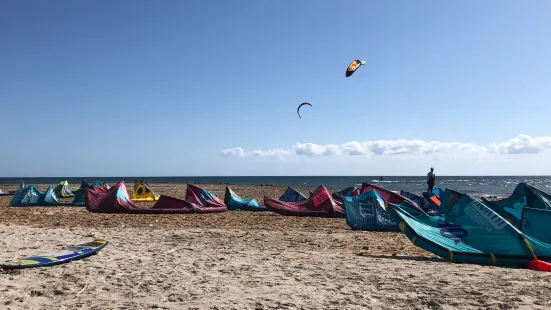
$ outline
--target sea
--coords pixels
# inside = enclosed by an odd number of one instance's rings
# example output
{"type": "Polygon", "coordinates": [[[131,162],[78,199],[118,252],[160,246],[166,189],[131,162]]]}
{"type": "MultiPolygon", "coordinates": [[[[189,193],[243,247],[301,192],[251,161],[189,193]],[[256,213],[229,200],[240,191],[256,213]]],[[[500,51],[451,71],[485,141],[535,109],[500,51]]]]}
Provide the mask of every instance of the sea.
{"type": "MultiPolygon", "coordinates": [[[[417,193],[426,191],[426,177],[412,176],[383,176],[379,176],[257,176],[215,177],[211,176],[205,177],[196,177],[43,177],[21,178],[0,178],[0,184],[18,184],[23,181],[26,185],[35,184],[56,184],[65,179],[71,184],[79,183],[82,178],[90,183],[98,179],[111,185],[122,180],[128,183],[132,183],[136,180],[145,180],[149,183],[183,183],[206,184],[237,184],[260,185],[273,185],[314,188],[321,184],[330,189],[341,189],[366,182],[379,185],[393,191],[404,190],[417,193]]],[[[520,182],[525,182],[543,191],[551,193],[551,176],[437,176],[435,188],[450,188],[470,195],[493,196],[509,196],[520,182]]]]}

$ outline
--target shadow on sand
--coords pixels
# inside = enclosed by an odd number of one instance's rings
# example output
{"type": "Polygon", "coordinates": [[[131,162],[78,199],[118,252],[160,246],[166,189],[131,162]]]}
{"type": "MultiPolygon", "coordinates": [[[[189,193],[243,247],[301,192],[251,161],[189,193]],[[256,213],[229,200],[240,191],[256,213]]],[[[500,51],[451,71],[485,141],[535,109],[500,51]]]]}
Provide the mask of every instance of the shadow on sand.
{"type": "Polygon", "coordinates": [[[448,261],[441,258],[434,257],[412,256],[408,256],[386,255],[373,255],[365,253],[359,253],[356,255],[360,256],[373,258],[384,259],[408,260],[414,261],[433,262],[448,263],[448,261]]]}

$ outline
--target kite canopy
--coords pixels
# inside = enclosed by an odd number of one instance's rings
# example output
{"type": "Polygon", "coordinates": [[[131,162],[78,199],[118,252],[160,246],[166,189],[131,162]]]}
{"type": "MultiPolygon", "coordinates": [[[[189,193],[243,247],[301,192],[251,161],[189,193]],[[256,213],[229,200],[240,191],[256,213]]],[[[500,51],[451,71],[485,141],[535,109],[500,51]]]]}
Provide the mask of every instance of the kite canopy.
{"type": "Polygon", "coordinates": [[[425,211],[427,211],[430,206],[430,202],[424,197],[407,191],[401,190],[400,195],[405,197],[413,201],[414,202],[425,211]]]}
{"type": "Polygon", "coordinates": [[[289,186],[288,186],[285,192],[280,196],[278,200],[285,202],[301,202],[307,200],[307,198],[301,193],[295,189],[289,186]]]}
{"type": "MultiPolygon", "coordinates": [[[[348,195],[343,197],[343,205],[345,210],[345,214],[348,226],[353,230],[384,231],[400,231],[399,225],[399,220],[393,211],[388,210],[388,205],[384,198],[374,189],[359,195],[353,196],[348,195]]],[[[418,216],[427,215],[423,212],[403,199],[402,204],[409,212],[418,216]]]]}
{"type": "MultiPolygon", "coordinates": [[[[454,198],[454,203],[442,216],[434,216],[413,214],[410,209],[404,207],[404,203],[396,204],[388,203],[388,209],[392,210],[399,218],[399,227],[408,238],[415,245],[452,262],[463,262],[503,266],[525,266],[533,260],[551,261],[551,244],[522,232],[482,202],[465,194],[454,198]]],[[[537,236],[547,241],[549,236],[541,233],[537,236]]],[[[540,230],[541,224],[533,222],[535,228],[540,230]]],[[[528,231],[535,232],[534,228],[528,231]]]]}
{"type": "Polygon", "coordinates": [[[359,194],[359,189],[357,193],[355,191],[355,187],[350,186],[350,187],[344,189],[336,192],[332,194],[333,199],[337,201],[342,202],[344,197],[347,196],[355,196],[359,194]]]}
{"type": "Polygon", "coordinates": [[[204,189],[198,187],[188,183],[185,195],[185,200],[199,206],[201,208],[205,209],[209,209],[213,212],[223,212],[227,210],[227,207],[224,202],[214,195],[208,191],[204,189]]]}
{"type": "Polygon", "coordinates": [[[332,199],[331,195],[323,185],[321,185],[316,189],[311,197],[301,202],[285,202],[264,196],[264,202],[265,206],[274,212],[282,215],[295,216],[335,217],[340,217],[344,216],[344,208],[332,199]]]}
{"type": "Polygon", "coordinates": [[[33,185],[31,185],[25,188],[17,190],[10,202],[10,206],[15,207],[45,206],[59,205],[59,201],[54,192],[54,188],[51,184],[48,188],[46,192],[41,191],[33,185]]]}
{"type": "Polygon", "coordinates": [[[300,119],[301,117],[299,111],[302,106],[306,105],[313,106],[309,103],[307,102],[303,102],[305,103],[300,104],[297,109],[297,113],[299,117],[300,119]]]}
{"type": "Polygon", "coordinates": [[[232,191],[230,187],[226,186],[224,202],[228,209],[229,210],[236,210],[259,211],[268,211],[268,209],[263,207],[259,204],[257,200],[253,199],[243,199],[236,194],[236,193],[232,191]]]}
{"type": "Polygon", "coordinates": [[[155,201],[159,200],[159,196],[156,195],[151,189],[145,180],[139,181],[136,180],[133,188],[131,200],[134,201],[155,201]]]}
{"type": "Polygon", "coordinates": [[[514,217],[514,220],[520,221],[522,213],[524,207],[528,207],[536,209],[551,210],[551,195],[540,190],[526,183],[519,183],[511,196],[501,200],[496,201],[492,201],[482,198],[484,203],[495,211],[495,209],[500,209],[504,211],[510,216],[507,217],[514,217]]]}
{"type": "Polygon", "coordinates": [[[64,180],[59,183],[54,190],[54,191],[58,197],[65,198],[74,197],[73,190],[67,180],[64,180]]]}
{"type": "Polygon", "coordinates": [[[218,198],[206,191],[196,187],[188,186],[185,200],[161,195],[153,207],[149,208],[138,208],[131,200],[123,180],[108,190],[104,191],[100,191],[89,189],[86,191],[87,199],[86,209],[91,212],[108,213],[154,214],[170,214],[205,213],[224,212],[228,209],[218,198]],[[186,200],[193,198],[193,202],[186,200]]]}
{"type": "Polygon", "coordinates": [[[86,203],[86,190],[92,187],[84,180],[81,180],[81,184],[79,189],[75,192],[74,198],[72,202],[73,205],[84,206],[86,203]]]}
{"type": "Polygon", "coordinates": [[[366,183],[362,183],[361,193],[365,193],[374,190],[387,202],[390,203],[399,204],[406,200],[410,206],[408,207],[414,207],[420,210],[422,210],[420,206],[418,206],[415,202],[408,198],[396,193],[381,187],[371,184],[366,183]]]}
{"type": "Polygon", "coordinates": [[[346,77],[350,77],[360,66],[365,65],[365,61],[358,60],[354,60],[347,68],[345,75],[346,77]]]}

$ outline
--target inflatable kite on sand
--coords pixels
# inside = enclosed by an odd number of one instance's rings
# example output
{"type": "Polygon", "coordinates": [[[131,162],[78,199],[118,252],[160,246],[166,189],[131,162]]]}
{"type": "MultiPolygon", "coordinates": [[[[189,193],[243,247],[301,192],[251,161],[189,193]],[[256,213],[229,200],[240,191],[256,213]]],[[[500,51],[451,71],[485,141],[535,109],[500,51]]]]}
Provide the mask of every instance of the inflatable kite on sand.
{"type": "Polygon", "coordinates": [[[269,209],[263,207],[259,204],[257,200],[253,199],[243,199],[233,192],[229,186],[226,185],[224,202],[228,209],[229,210],[234,210],[257,211],[268,211],[269,209]]]}
{"type": "Polygon", "coordinates": [[[196,213],[205,213],[226,212],[227,208],[223,201],[219,199],[211,193],[198,187],[188,184],[186,190],[185,199],[181,199],[163,195],[160,196],[158,201],[150,208],[140,208],[135,205],[130,198],[124,180],[107,190],[101,192],[94,190],[88,189],[86,193],[86,209],[91,212],[106,213],[156,214],[166,214],[173,213],[177,214],[196,213]]]}
{"type": "Polygon", "coordinates": [[[284,202],[299,202],[307,200],[307,198],[301,193],[295,189],[289,186],[288,186],[285,192],[280,196],[278,200],[284,202]]]}
{"type": "Polygon", "coordinates": [[[140,181],[135,181],[134,188],[133,188],[131,200],[136,202],[157,201],[159,200],[159,196],[154,193],[147,182],[144,180],[140,181]]]}
{"type": "Polygon", "coordinates": [[[316,189],[311,197],[305,200],[298,202],[286,202],[264,196],[264,203],[267,208],[274,212],[282,215],[297,216],[328,217],[344,217],[344,210],[341,203],[340,204],[333,199],[325,187],[322,185],[316,189]]]}
{"type": "Polygon", "coordinates": [[[356,189],[356,188],[351,186],[342,190],[332,193],[332,196],[335,201],[342,202],[345,196],[356,196],[360,194],[360,189],[356,189]]]}

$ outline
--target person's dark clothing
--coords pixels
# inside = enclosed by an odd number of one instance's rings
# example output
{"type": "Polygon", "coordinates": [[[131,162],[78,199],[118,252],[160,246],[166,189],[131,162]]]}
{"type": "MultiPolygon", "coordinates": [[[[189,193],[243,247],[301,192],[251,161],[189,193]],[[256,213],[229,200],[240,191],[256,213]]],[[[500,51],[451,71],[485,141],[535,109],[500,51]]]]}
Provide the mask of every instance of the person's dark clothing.
{"type": "Polygon", "coordinates": [[[429,192],[429,193],[433,191],[433,189],[435,182],[435,176],[434,172],[429,172],[427,175],[427,183],[428,187],[427,192],[429,192]]]}

